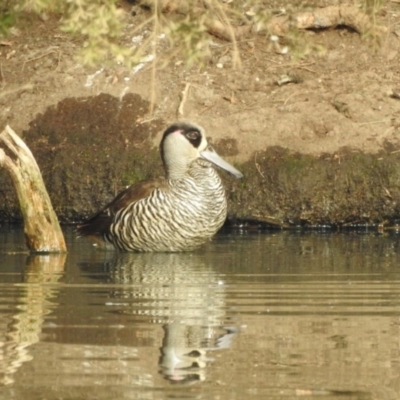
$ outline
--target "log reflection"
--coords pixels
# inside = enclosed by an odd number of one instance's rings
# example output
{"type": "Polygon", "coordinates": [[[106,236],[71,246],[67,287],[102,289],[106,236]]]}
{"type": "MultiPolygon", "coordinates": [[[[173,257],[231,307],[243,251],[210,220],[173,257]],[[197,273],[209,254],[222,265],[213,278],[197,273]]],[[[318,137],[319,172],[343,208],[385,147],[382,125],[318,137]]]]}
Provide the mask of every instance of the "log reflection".
{"type": "Polygon", "coordinates": [[[22,364],[33,359],[29,352],[29,347],[34,344],[39,342],[45,317],[57,306],[56,299],[58,292],[58,282],[63,275],[64,267],[66,259],[66,254],[52,254],[50,255],[32,255],[27,258],[26,265],[19,298],[15,299],[19,312],[8,316],[9,323],[3,340],[0,344],[0,385],[6,385],[14,382],[13,376],[22,364]]]}

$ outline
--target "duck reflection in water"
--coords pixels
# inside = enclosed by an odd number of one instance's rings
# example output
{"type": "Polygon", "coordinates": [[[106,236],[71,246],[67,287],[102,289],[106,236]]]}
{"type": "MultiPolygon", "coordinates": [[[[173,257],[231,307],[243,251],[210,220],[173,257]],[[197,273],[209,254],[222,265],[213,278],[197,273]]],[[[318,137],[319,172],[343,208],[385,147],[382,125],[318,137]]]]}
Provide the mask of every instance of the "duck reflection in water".
{"type": "Polygon", "coordinates": [[[205,380],[205,369],[208,363],[215,361],[207,356],[207,351],[225,349],[231,347],[232,339],[237,334],[237,328],[233,326],[219,328],[224,330],[227,333],[221,334],[212,344],[207,331],[207,327],[195,326],[188,326],[180,322],[175,322],[163,325],[164,335],[159,363],[162,373],[164,377],[176,383],[192,383],[198,381],[205,380]]]}
{"type": "MultiPolygon", "coordinates": [[[[111,290],[107,304],[120,314],[129,315],[129,321],[140,322],[139,327],[144,323],[159,324],[163,329],[163,334],[158,365],[160,373],[167,379],[175,383],[191,383],[205,380],[207,366],[214,359],[208,354],[212,351],[229,348],[238,330],[231,321],[227,321],[225,315],[225,286],[210,266],[212,254],[203,253],[129,253],[115,254],[114,259],[106,264],[106,272],[110,283],[118,285],[111,290]]],[[[93,269],[93,263],[86,268],[93,269]]]]}

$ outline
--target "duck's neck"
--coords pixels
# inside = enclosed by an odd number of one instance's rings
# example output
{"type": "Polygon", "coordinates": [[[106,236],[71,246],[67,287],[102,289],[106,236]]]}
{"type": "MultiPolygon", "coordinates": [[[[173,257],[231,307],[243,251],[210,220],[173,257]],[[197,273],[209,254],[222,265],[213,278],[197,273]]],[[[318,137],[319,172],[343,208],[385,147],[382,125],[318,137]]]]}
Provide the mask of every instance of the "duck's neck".
{"type": "Polygon", "coordinates": [[[175,161],[174,163],[166,164],[165,167],[167,179],[174,180],[178,180],[183,179],[188,176],[189,171],[190,167],[185,162],[181,161],[175,161]]]}
{"type": "Polygon", "coordinates": [[[214,170],[210,163],[204,160],[197,159],[190,164],[189,165],[181,163],[174,163],[173,168],[166,168],[167,179],[174,180],[179,180],[187,178],[191,178],[197,180],[206,179],[206,180],[210,178],[210,176],[215,174],[214,170]]]}

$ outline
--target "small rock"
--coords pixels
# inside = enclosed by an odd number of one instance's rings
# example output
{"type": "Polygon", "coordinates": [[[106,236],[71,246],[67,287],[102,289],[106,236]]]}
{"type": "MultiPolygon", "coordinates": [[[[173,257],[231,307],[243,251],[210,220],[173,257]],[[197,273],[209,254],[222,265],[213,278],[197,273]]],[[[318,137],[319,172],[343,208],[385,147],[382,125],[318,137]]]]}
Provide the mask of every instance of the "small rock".
{"type": "Polygon", "coordinates": [[[394,89],[393,89],[391,94],[390,97],[396,99],[400,100],[400,88],[396,88],[394,89]]]}
{"type": "Polygon", "coordinates": [[[279,78],[275,83],[279,86],[280,86],[291,83],[295,83],[297,84],[303,82],[302,78],[298,77],[297,75],[291,74],[286,74],[288,75],[283,75],[279,77],[279,78]]]}

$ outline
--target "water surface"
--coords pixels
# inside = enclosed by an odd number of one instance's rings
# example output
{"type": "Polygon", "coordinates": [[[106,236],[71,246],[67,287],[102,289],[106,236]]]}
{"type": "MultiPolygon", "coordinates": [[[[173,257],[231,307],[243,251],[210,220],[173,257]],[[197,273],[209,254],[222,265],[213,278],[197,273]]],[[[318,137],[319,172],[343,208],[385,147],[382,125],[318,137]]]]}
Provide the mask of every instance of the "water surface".
{"type": "Polygon", "coordinates": [[[67,255],[28,256],[24,251],[22,229],[6,226],[0,232],[0,399],[227,399],[261,398],[266,399],[399,399],[400,388],[400,235],[355,234],[272,233],[260,235],[221,234],[199,251],[180,254],[122,254],[98,251],[83,239],[76,239],[71,231],[66,232],[69,251],[67,255]]]}

